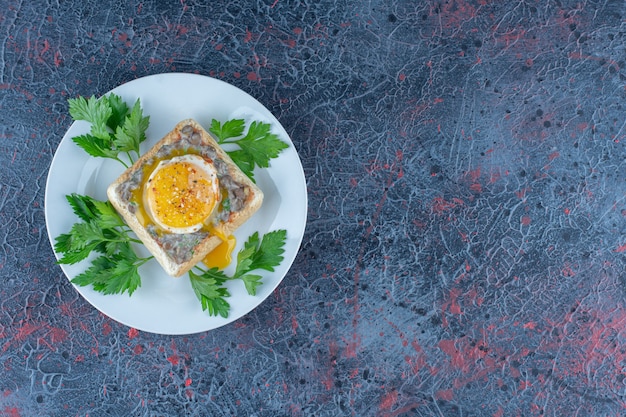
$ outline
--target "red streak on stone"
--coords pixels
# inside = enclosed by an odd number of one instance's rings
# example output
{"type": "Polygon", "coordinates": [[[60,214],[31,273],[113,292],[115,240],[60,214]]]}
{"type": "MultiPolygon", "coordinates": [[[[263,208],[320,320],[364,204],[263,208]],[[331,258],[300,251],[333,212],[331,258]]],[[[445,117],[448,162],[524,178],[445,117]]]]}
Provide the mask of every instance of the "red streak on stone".
{"type": "Polygon", "coordinates": [[[624,244],[623,244],[616,249],[615,250],[614,252],[621,253],[621,252],[625,252],[626,250],[626,243],[624,244]]]}
{"type": "Polygon", "coordinates": [[[536,323],[531,321],[524,324],[523,327],[525,329],[534,330],[536,327],[536,323]]]}
{"type": "Polygon", "coordinates": [[[142,354],[144,350],[142,346],[143,345],[136,345],[133,350],[133,353],[137,355],[142,354]]]}
{"type": "Polygon", "coordinates": [[[379,408],[381,411],[386,410],[390,410],[396,404],[398,397],[398,392],[395,390],[392,391],[383,395],[379,408]]]}
{"type": "Polygon", "coordinates": [[[477,16],[477,11],[475,7],[467,1],[462,0],[458,0],[454,2],[445,3],[442,8],[442,13],[437,15],[440,16],[442,23],[445,28],[452,29],[460,28],[464,23],[471,20],[477,16]]]}
{"type": "Polygon", "coordinates": [[[530,382],[522,380],[520,383],[519,388],[520,391],[525,390],[527,388],[532,386],[532,384],[530,382]]]}
{"type": "Polygon", "coordinates": [[[246,33],[244,38],[244,42],[247,43],[251,41],[252,39],[252,33],[247,29],[246,28],[246,33]]]}
{"type": "Polygon", "coordinates": [[[3,413],[2,415],[6,417],[20,417],[21,415],[18,409],[14,407],[10,407],[6,406],[3,411],[3,413]]]}
{"type": "Polygon", "coordinates": [[[561,271],[563,276],[568,277],[572,277],[576,275],[576,273],[572,268],[570,265],[566,264],[561,271]]]}
{"type": "Polygon", "coordinates": [[[255,72],[249,72],[247,75],[247,79],[250,81],[258,81],[259,79],[259,78],[255,72]]]}
{"type": "Polygon", "coordinates": [[[60,343],[64,341],[68,338],[68,332],[63,329],[52,327],[50,330],[50,337],[52,344],[55,344],[60,343]]]}
{"type": "Polygon", "coordinates": [[[470,179],[473,182],[477,182],[481,175],[481,168],[479,167],[475,169],[468,172],[467,175],[470,179]]]}
{"type": "Polygon", "coordinates": [[[44,55],[50,48],[50,45],[48,40],[46,38],[43,42],[43,47],[41,52],[40,55],[44,55]]]}
{"type": "Polygon", "coordinates": [[[31,334],[42,327],[42,325],[40,324],[25,323],[23,326],[18,329],[18,333],[15,337],[18,341],[22,341],[24,340],[31,334]]]}
{"type": "Polygon", "coordinates": [[[131,340],[138,336],[139,334],[138,330],[137,330],[134,328],[130,328],[128,332],[128,336],[131,340]]]}
{"type": "Polygon", "coordinates": [[[480,296],[477,290],[475,289],[470,289],[466,294],[467,298],[474,304],[480,307],[483,303],[484,302],[484,298],[480,296]]]}
{"type": "Polygon", "coordinates": [[[572,59],[591,60],[604,62],[610,66],[613,66],[616,70],[620,71],[620,67],[616,61],[611,59],[607,59],[603,57],[599,57],[590,55],[583,55],[582,53],[578,52],[571,52],[568,56],[572,59]]]}
{"type": "Polygon", "coordinates": [[[455,340],[445,339],[440,341],[438,345],[441,350],[450,357],[450,363],[452,367],[462,370],[464,372],[469,372],[469,367],[466,359],[471,359],[469,352],[465,352],[459,351],[456,347],[455,340]]]}
{"type": "Polygon", "coordinates": [[[427,365],[422,348],[419,344],[417,340],[412,340],[411,345],[416,353],[415,357],[411,358],[411,357],[406,358],[408,363],[411,365],[411,368],[414,373],[417,374],[419,370],[423,368],[427,365]]]}
{"type": "Polygon", "coordinates": [[[530,225],[532,221],[530,217],[528,216],[523,216],[521,220],[522,225],[526,226],[530,225]]]}
{"type": "Polygon", "coordinates": [[[526,187],[519,191],[516,191],[515,193],[518,198],[523,199],[528,191],[530,191],[530,188],[526,187]]]}
{"type": "Polygon", "coordinates": [[[291,322],[292,332],[295,335],[299,326],[296,316],[292,316],[291,322]]]}
{"type": "Polygon", "coordinates": [[[452,401],[454,397],[454,392],[450,389],[446,389],[448,390],[440,390],[435,393],[435,398],[439,400],[450,401],[452,401]]]}
{"type": "Polygon", "coordinates": [[[178,355],[174,354],[167,358],[168,361],[173,365],[178,365],[179,363],[179,359],[178,355]]]}
{"type": "Polygon", "coordinates": [[[548,156],[548,158],[551,162],[552,161],[556,158],[560,156],[559,152],[557,151],[553,152],[548,156]]]}
{"type": "Polygon", "coordinates": [[[451,201],[447,201],[442,197],[437,197],[433,199],[432,209],[435,214],[441,214],[454,208],[459,204],[464,203],[459,199],[454,199],[451,201]]]}
{"type": "Polygon", "coordinates": [[[350,341],[346,341],[346,346],[344,356],[346,358],[356,358],[360,345],[360,339],[359,335],[355,333],[355,334],[352,335],[352,340],[350,341]]]}
{"type": "Polygon", "coordinates": [[[497,41],[502,40],[504,41],[507,47],[517,42],[521,39],[523,39],[526,34],[526,30],[522,29],[518,31],[515,31],[507,32],[501,35],[496,35],[496,37],[495,37],[497,41]]]}
{"type": "Polygon", "coordinates": [[[455,288],[450,291],[450,300],[446,303],[444,305],[444,311],[447,307],[452,314],[458,315],[462,314],[462,311],[460,306],[458,302],[458,298],[461,294],[461,290],[457,288],[455,288]]]}

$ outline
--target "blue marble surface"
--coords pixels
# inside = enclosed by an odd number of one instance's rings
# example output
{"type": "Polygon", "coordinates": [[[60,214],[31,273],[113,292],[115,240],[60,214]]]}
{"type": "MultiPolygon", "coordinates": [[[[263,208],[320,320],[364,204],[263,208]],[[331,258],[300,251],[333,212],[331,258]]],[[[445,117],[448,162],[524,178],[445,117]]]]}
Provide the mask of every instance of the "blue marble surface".
{"type": "Polygon", "coordinates": [[[491,0],[410,1],[175,1],[3,1],[0,13],[0,413],[5,416],[604,416],[624,415],[626,407],[626,261],[626,38],[626,4],[618,0],[495,1],[491,0]],[[79,295],[58,267],[45,229],[44,196],[49,163],[69,124],[68,97],[100,95],[125,82],[161,72],[194,72],[224,80],[254,96],[280,120],[297,148],[306,173],[309,201],[308,222],[300,253],[281,285],[261,306],[236,322],[209,332],[185,336],[160,336],[125,327],[97,311],[79,295]]]}

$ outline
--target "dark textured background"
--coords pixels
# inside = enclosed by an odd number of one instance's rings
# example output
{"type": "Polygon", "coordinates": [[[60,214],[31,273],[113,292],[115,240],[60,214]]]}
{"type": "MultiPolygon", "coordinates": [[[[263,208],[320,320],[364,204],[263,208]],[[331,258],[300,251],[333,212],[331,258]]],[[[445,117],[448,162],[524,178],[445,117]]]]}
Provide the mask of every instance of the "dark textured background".
{"type": "Polygon", "coordinates": [[[0,12],[0,415],[13,416],[611,416],[626,414],[626,271],[626,108],[626,6],[622,0],[538,1],[451,0],[447,1],[287,1],[281,0],[213,2],[13,1],[1,1],[0,12]],[[101,95],[120,84],[145,75],[171,71],[207,74],[245,90],[272,111],[289,133],[302,159],[308,184],[309,216],[301,252],[290,272],[272,296],[246,317],[217,330],[186,337],[159,336],[136,331],[110,320],[81,298],[58,268],[46,233],[43,204],[47,171],[56,147],[70,124],[66,99],[80,95],[101,95]]]}

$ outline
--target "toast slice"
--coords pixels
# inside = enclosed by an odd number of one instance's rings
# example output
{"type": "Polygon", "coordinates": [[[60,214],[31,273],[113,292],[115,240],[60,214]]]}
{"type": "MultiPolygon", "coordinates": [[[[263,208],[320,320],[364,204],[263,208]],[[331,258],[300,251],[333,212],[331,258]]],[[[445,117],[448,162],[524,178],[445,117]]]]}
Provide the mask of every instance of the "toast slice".
{"type": "Polygon", "coordinates": [[[187,272],[252,216],[262,205],[263,193],[253,181],[245,175],[205,129],[193,119],[187,119],[180,122],[166,135],[113,182],[107,189],[107,195],[111,203],[169,276],[178,277],[187,272]],[[198,155],[214,167],[219,184],[218,206],[198,231],[184,233],[168,231],[156,224],[146,212],[143,196],[144,187],[152,172],[160,161],[168,160],[173,157],[187,154],[198,155]]]}

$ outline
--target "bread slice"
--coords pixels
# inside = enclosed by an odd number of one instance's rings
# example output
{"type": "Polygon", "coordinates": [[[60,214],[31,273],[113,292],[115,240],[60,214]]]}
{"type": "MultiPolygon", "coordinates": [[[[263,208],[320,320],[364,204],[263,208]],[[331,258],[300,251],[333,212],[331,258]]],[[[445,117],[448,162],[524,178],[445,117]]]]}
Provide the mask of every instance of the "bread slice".
{"type": "Polygon", "coordinates": [[[178,277],[187,272],[252,216],[262,205],[263,193],[254,182],[243,173],[209,133],[192,118],[180,122],[108,187],[107,195],[111,203],[169,276],[178,277]],[[150,176],[150,170],[158,161],[187,153],[199,154],[212,163],[217,171],[222,197],[229,204],[221,204],[207,227],[197,232],[185,234],[170,233],[159,228],[145,216],[141,191],[143,182],[150,176]]]}

